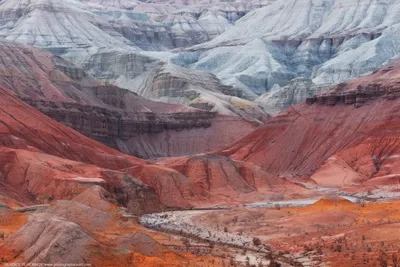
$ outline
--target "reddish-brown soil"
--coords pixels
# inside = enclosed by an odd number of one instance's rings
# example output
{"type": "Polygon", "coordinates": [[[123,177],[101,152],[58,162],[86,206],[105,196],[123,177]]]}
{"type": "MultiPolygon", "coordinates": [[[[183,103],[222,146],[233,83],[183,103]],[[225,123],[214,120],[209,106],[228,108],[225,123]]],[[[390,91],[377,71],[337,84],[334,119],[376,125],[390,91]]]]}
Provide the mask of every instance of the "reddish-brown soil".
{"type": "Polygon", "coordinates": [[[152,163],[119,152],[86,137],[44,115],[15,97],[9,90],[0,88],[0,201],[16,209],[0,206],[1,218],[0,253],[2,262],[90,262],[94,266],[220,266],[227,263],[229,257],[216,257],[206,253],[176,252],[176,246],[182,251],[186,242],[174,236],[153,232],[138,225],[136,215],[170,209],[230,205],[291,199],[296,201],[324,194],[347,194],[360,199],[360,205],[336,198],[323,199],[308,207],[297,208],[255,209],[239,208],[209,212],[193,219],[202,226],[226,226],[226,231],[258,237],[263,242],[312,266],[326,261],[333,266],[375,266],[387,256],[389,264],[393,262],[391,258],[399,246],[398,229],[400,223],[399,202],[373,203],[376,199],[392,200],[399,197],[400,167],[400,99],[395,84],[398,73],[396,64],[389,68],[332,89],[332,94],[318,96],[279,114],[257,130],[229,147],[212,153],[182,157],[161,159],[152,163]],[[17,208],[39,204],[50,204],[45,206],[17,208]],[[356,103],[345,102],[355,96],[356,103]]]}
{"type": "Polygon", "coordinates": [[[355,190],[363,190],[367,186],[397,185],[399,180],[396,174],[400,168],[399,162],[400,146],[400,92],[397,88],[397,81],[400,77],[399,72],[400,60],[369,76],[363,77],[334,87],[329,94],[315,97],[311,100],[295,106],[279,114],[253,133],[238,141],[228,148],[217,152],[217,154],[231,157],[233,159],[254,163],[270,173],[281,176],[299,178],[311,178],[310,182],[325,186],[347,188],[352,186],[363,187],[355,190]]]}
{"type": "Polygon", "coordinates": [[[112,213],[102,211],[74,201],[56,201],[49,208],[33,213],[22,214],[14,211],[0,210],[2,216],[0,232],[0,266],[6,263],[39,263],[80,264],[85,262],[97,267],[154,266],[199,266],[223,265],[223,259],[211,256],[199,256],[188,253],[175,252],[170,250],[167,245],[174,244],[179,247],[184,247],[180,240],[175,237],[154,233],[140,226],[132,219],[123,220],[117,206],[114,206],[112,213]]]}
{"type": "MultiPolygon", "coordinates": [[[[116,193],[124,187],[127,180],[126,175],[130,174],[154,186],[155,181],[161,181],[168,178],[170,173],[175,171],[166,168],[155,166],[151,166],[143,160],[123,154],[89,139],[69,128],[53,121],[14,97],[6,89],[0,89],[0,116],[1,120],[0,147],[1,158],[0,167],[2,174],[1,182],[5,186],[1,186],[1,191],[5,191],[15,201],[30,203],[34,201],[42,203],[55,199],[71,199],[92,185],[101,185],[110,190],[114,194],[116,199],[129,206],[129,201],[126,196],[116,193]],[[161,174],[165,170],[165,178],[161,174]],[[134,168],[133,172],[128,168],[134,168]]],[[[167,206],[184,207],[189,205],[185,197],[174,200],[171,195],[180,195],[176,188],[172,188],[172,191],[158,191],[167,206]]],[[[147,200],[143,205],[149,204],[149,199],[153,198],[152,211],[156,205],[156,196],[147,195],[147,200]]],[[[141,188],[150,194],[151,189],[141,185],[132,184],[136,188],[141,188]]],[[[126,188],[124,190],[131,191],[126,188]]]]}
{"type": "Polygon", "coordinates": [[[398,236],[398,229],[400,222],[400,203],[374,203],[368,204],[363,207],[345,200],[337,199],[324,199],[308,207],[272,209],[238,209],[227,211],[211,212],[194,218],[198,224],[213,227],[217,225],[224,227],[231,233],[239,233],[250,236],[259,237],[261,241],[284,253],[293,255],[299,260],[305,262],[314,262],[312,266],[318,266],[323,261],[329,266],[379,266],[378,256],[383,250],[389,257],[389,265],[393,254],[397,254],[400,243],[398,236]]]}
{"type": "Polygon", "coordinates": [[[291,176],[303,176],[312,174],[323,162],[336,153],[356,145],[370,136],[370,132],[386,124],[399,125],[396,118],[400,118],[399,99],[390,101],[380,98],[371,101],[358,108],[351,105],[338,104],[334,106],[300,104],[278,115],[254,132],[236,143],[229,148],[218,153],[236,159],[251,162],[258,165],[275,174],[291,176]]]}
{"type": "Polygon", "coordinates": [[[0,129],[0,145],[15,149],[22,149],[30,151],[41,151],[48,154],[82,162],[93,164],[101,167],[114,168],[121,168],[133,165],[144,164],[144,161],[134,157],[127,156],[80,134],[70,128],[58,123],[26,104],[16,98],[6,89],[0,89],[0,116],[1,120],[0,129]]]}
{"type": "Polygon", "coordinates": [[[237,116],[222,116],[209,111],[192,108],[182,105],[151,101],[125,89],[104,82],[89,75],[73,64],[46,51],[24,45],[7,42],[0,42],[0,57],[4,60],[0,61],[0,86],[11,90],[14,94],[50,117],[64,124],[89,137],[128,154],[149,158],[194,154],[223,148],[254,130],[258,125],[237,116]]]}
{"type": "MultiPolygon", "coordinates": [[[[215,186],[203,187],[194,179],[196,172],[187,172],[181,169],[186,159],[175,159],[155,165],[134,157],[126,155],[98,143],[47,117],[15,97],[6,89],[0,89],[0,191],[2,202],[16,209],[1,206],[3,218],[8,218],[1,221],[0,250],[0,262],[73,263],[89,262],[94,266],[188,266],[220,266],[227,263],[227,259],[193,251],[183,253],[174,251],[186,249],[178,238],[151,232],[138,225],[136,214],[159,211],[167,207],[186,207],[247,202],[264,198],[263,192],[273,195],[278,194],[282,197],[295,197],[309,192],[279,178],[264,172],[258,167],[247,163],[235,162],[223,157],[212,157],[209,168],[213,169],[223,164],[229,175],[221,176],[221,172],[209,177],[215,186]],[[233,188],[222,196],[218,195],[224,184],[231,184],[233,188]],[[240,174],[231,177],[235,168],[240,169],[240,174]],[[29,206],[47,203],[51,206],[29,206]],[[247,201],[246,196],[252,196],[247,201]]],[[[187,162],[188,170],[194,167],[191,162],[187,162]]],[[[198,161],[208,161],[207,156],[204,160],[200,155],[198,161]]]]}
{"type": "MultiPolygon", "coordinates": [[[[222,203],[240,204],[272,199],[276,200],[280,200],[310,196],[313,193],[292,183],[265,171],[260,167],[250,163],[229,159],[231,158],[215,155],[197,155],[193,156],[180,158],[172,158],[157,162],[159,164],[171,168],[186,176],[191,185],[190,188],[198,195],[217,200],[222,203]]],[[[194,203],[197,206],[202,203],[194,203]]]]}

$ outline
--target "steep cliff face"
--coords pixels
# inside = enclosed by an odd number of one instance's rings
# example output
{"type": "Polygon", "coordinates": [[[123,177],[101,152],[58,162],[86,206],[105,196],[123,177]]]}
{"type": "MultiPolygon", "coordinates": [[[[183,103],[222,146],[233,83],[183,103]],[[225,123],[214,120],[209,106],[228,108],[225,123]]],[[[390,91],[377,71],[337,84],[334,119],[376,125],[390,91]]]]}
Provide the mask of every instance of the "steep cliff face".
{"type": "Polygon", "coordinates": [[[158,114],[151,112],[143,112],[127,113],[94,106],[88,106],[72,103],[37,101],[25,99],[25,102],[38,109],[43,113],[91,138],[123,152],[143,158],[154,158],[170,156],[177,156],[221,149],[247,134],[258,125],[236,117],[216,115],[212,112],[189,112],[158,114]],[[226,129],[233,129],[228,133],[226,129]]]}
{"type": "MultiPolygon", "coordinates": [[[[208,151],[222,147],[243,136],[256,127],[258,123],[252,124],[238,117],[238,123],[246,125],[245,130],[239,129],[227,134],[221,133],[221,125],[227,126],[232,124],[216,117],[216,113],[212,110],[202,110],[185,106],[181,104],[167,104],[151,101],[126,90],[117,87],[94,78],[76,66],[47,52],[21,45],[4,42],[0,44],[0,56],[4,64],[0,64],[0,85],[11,89],[22,99],[50,117],[96,140],[125,152],[147,158],[152,157],[177,156],[208,151]],[[212,134],[218,134],[221,136],[212,138],[212,134]],[[200,141],[198,136],[205,136],[200,141]],[[167,140],[173,140],[170,144],[167,140]]],[[[225,117],[228,122],[236,118],[225,117]]]]}
{"type": "MultiPolygon", "coordinates": [[[[293,176],[305,176],[310,175],[314,172],[330,157],[335,154],[358,145],[369,140],[377,140],[376,135],[391,135],[398,136],[398,130],[394,129],[388,130],[387,126],[398,125],[399,115],[399,89],[398,85],[399,71],[399,61],[384,68],[371,75],[356,79],[348,83],[344,83],[332,88],[328,93],[309,98],[307,102],[294,106],[278,115],[250,135],[235,143],[231,148],[218,152],[222,155],[228,155],[235,159],[251,162],[263,167],[269,172],[280,175],[293,176]]],[[[369,155],[366,151],[364,156],[369,155]]]]}
{"type": "Polygon", "coordinates": [[[46,203],[55,199],[71,199],[92,186],[102,186],[112,194],[112,198],[122,206],[126,207],[135,213],[158,210],[162,208],[158,196],[153,189],[145,185],[131,175],[118,171],[119,169],[146,164],[143,160],[123,154],[88,138],[63,125],[59,124],[13,96],[6,89],[0,89],[0,96],[1,107],[0,111],[1,133],[0,138],[1,154],[0,169],[1,175],[0,184],[10,198],[14,199],[14,191],[18,197],[17,200],[26,204],[33,203],[46,203]]]}
{"type": "Polygon", "coordinates": [[[97,4],[96,6],[89,6],[88,9],[97,14],[100,15],[112,25],[113,29],[120,33],[127,39],[144,50],[159,50],[175,48],[186,47],[206,42],[214,38],[232,27],[235,22],[252,10],[260,7],[269,5],[272,1],[233,1],[225,2],[215,1],[209,2],[195,1],[191,2],[183,1],[172,1],[168,3],[164,1],[142,1],[138,2],[124,1],[84,1],[97,4]]]}
{"type": "Polygon", "coordinates": [[[148,134],[142,134],[134,133],[132,137],[128,139],[118,139],[117,144],[119,150],[128,154],[137,155],[143,158],[156,158],[169,156],[186,155],[196,154],[199,151],[211,151],[224,148],[241,138],[247,135],[251,131],[257,128],[257,125],[237,117],[217,115],[211,122],[211,127],[199,127],[185,128],[181,130],[165,130],[161,132],[148,134]]]}
{"type": "Polygon", "coordinates": [[[208,72],[183,68],[162,59],[157,60],[153,58],[154,54],[142,54],[114,50],[94,53],[79,53],[78,56],[74,53],[69,53],[64,56],[74,62],[77,62],[85,71],[94,76],[127,89],[144,97],[158,101],[174,104],[182,104],[187,106],[209,111],[215,112],[222,115],[235,116],[239,116],[245,120],[260,124],[270,117],[260,106],[246,99],[248,96],[244,95],[243,91],[230,86],[223,85],[219,79],[214,75],[208,72]]]}
{"type": "MultiPolygon", "coordinates": [[[[214,73],[224,84],[233,86],[240,89],[249,95],[260,95],[267,92],[275,85],[284,86],[289,84],[291,80],[300,77],[311,79],[316,84],[322,86],[336,84],[373,71],[392,58],[397,58],[399,52],[396,45],[389,51],[379,50],[376,56],[367,58],[366,54],[368,50],[383,46],[391,46],[390,39],[395,38],[396,34],[392,29],[388,28],[384,33],[356,34],[344,33],[339,36],[328,36],[308,37],[294,35],[289,39],[284,36],[274,36],[269,33],[255,35],[240,39],[219,39],[223,34],[214,40],[207,43],[189,48],[176,57],[183,60],[175,60],[175,64],[214,73]]],[[[260,21],[255,22],[249,19],[248,26],[265,23],[260,21]]],[[[239,31],[251,31],[257,33],[257,29],[251,30],[246,28],[239,31]]],[[[235,32],[235,36],[245,36],[244,33],[235,32]]],[[[236,27],[242,25],[240,20],[236,27]]],[[[265,21],[271,19],[266,16],[265,21]]]]}
{"type": "Polygon", "coordinates": [[[254,101],[266,109],[269,114],[277,114],[282,111],[302,102],[306,99],[315,95],[325,89],[323,86],[317,86],[313,84],[311,80],[306,78],[298,78],[290,81],[288,85],[281,87],[277,85],[273,87],[270,91],[262,95],[254,101]]]}
{"type": "Polygon", "coordinates": [[[319,95],[308,99],[308,104],[318,103],[332,106],[336,104],[343,103],[347,105],[353,105],[358,108],[368,105],[379,105],[379,99],[384,103],[380,110],[375,111],[381,113],[383,110],[388,112],[386,117],[371,131],[367,133],[363,133],[363,138],[361,142],[355,146],[350,147],[337,153],[329,158],[315,174],[311,178],[321,185],[327,185],[339,187],[350,186],[353,184],[363,184],[365,190],[370,190],[365,194],[358,194],[367,198],[397,197],[397,187],[399,183],[398,171],[400,167],[399,155],[400,151],[400,120],[398,102],[400,95],[399,76],[400,78],[400,62],[397,61],[392,64],[386,66],[367,76],[353,80],[347,83],[337,85],[324,95],[319,95]],[[330,175],[326,175],[329,171],[330,175]]]}
{"type": "Polygon", "coordinates": [[[170,64],[165,64],[157,73],[153,78],[152,93],[152,97],[160,100],[164,102],[175,103],[181,103],[191,107],[212,111],[222,115],[237,116],[249,121],[260,124],[267,120],[269,116],[261,107],[254,103],[245,99],[242,91],[231,86],[226,86],[222,85],[219,79],[212,74],[206,72],[186,69],[170,64]]]}
{"type": "MultiPolygon", "coordinates": [[[[152,135],[167,131],[172,134],[184,130],[199,129],[211,127],[211,123],[215,117],[215,114],[210,112],[184,112],[168,114],[157,114],[153,112],[143,112],[125,113],[120,110],[116,110],[94,106],[88,106],[72,103],[37,101],[33,101],[29,99],[24,99],[26,103],[31,105],[50,117],[72,128],[89,137],[102,142],[112,147],[116,147],[119,140],[123,142],[141,135],[152,135]]],[[[138,150],[137,153],[152,155],[150,151],[138,150]]],[[[141,143],[135,146],[140,147],[141,143]]],[[[162,153],[157,156],[162,156],[162,153]]],[[[163,151],[167,153],[170,151],[163,151]]]]}
{"type": "MultiPolygon", "coordinates": [[[[224,97],[240,92],[241,97],[253,101],[273,88],[290,86],[293,79],[301,77],[310,80],[321,89],[371,72],[400,55],[398,40],[399,22],[397,16],[400,6],[396,1],[338,0],[330,1],[284,0],[246,1],[172,1],[167,3],[156,1],[69,1],[21,1],[7,0],[0,4],[2,16],[0,33],[5,39],[48,49],[72,61],[92,75],[144,96],[149,93],[154,77],[160,69],[160,64],[172,64],[213,74],[219,79],[224,97]],[[233,87],[227,91],[225,86],[233,87]]],[[[277,103],[286,102],[287,93],[274,94],[275,101],[270,100],[265,104],[267,109],[276,110],[277,103]]],[[[208,95],[195,104],[199,107],[211,108],[208,104],[214,96],[208,95]]],[[[306,95],[297,90],[293,97],[301,102],[306,95]]],[[[178,102],[183,100],[160,98],[163,102],[178,102]]]]}
{"type": "Polygon", "coordinates": [[[48,48],[57,53],[62,53],[73,48],[104,47],[115,47],[126,48],[133,47],[148,50],[163,50],[190,46],[208,41],[231,27],[234,22],[254,8],[267,5],[269,1],[262,3],[255,1],[224,4],[201,4],[193,8],[177,3],[170,5],[163,3],[124,2],[96,1],[43,1],[39,0],[31,1],[25,0],[21,1],[7,0],[0,3],[0,11],[2,15],[1,23],[2,27],[1,34],[8,40],[48,48]]]}
{"type": "Polygon", "coordinates": [[[132,44],[120,34],[112,29],[112,28],[107,22],[102,20],[99,16],[84,10],[85,5],[79,1],[75,1],[69,2],[52,0],[48,1],[37,0],[33,1],[26,0],[20,1],[7,0],[2,2],[0,6],[2,31],[2,35],[7,40],[48,48],[57,53],[62,53],[72,48],[86,48],[92,46],[102,47],[107,46],[127,47],[132,44]],[[108,32],[103,31],[100,26],[110,29],[108,32]]]}
{"type": "MultiPolygon", "coordinates": [[[[275,85],[282,87],[290,84],[292,79],[301,77],[310,79],[319,86],[336,84],[373,71],[389,61],[398,58],[400,53],[397,42],[399,21],[396,15],[400,7],[399,3],[395,1],[344,1],[340,0],[330,1],[318,1],[294,0],[292,1],[276,1],[269,6],[260,8],[248,13],[231,28],[209,42],[191,47],[182,52],[179,58],[184,59],[175,61],[177,64],[214,73],[223,83],[243,90],[250,94],[260,95],[266,93],[275,85]]],[[[297,98],[305,100],[300,93],[297,98]]]]}
{"type": "MultiPolygon", "coordinates": [[[[274,176],[270,176],[271,180],[266,181],[268,174],[258,167],[235,162],[229,159],[221,157],[210,157],[210,166],[217,167],[222,163],[229,172],[221,178],[222,172],[213,178],[218,183],[219,179],[233,184],[233,188],[228,195],[223,197],[218,194],[222,187],[199,187],[195,173],[177,167],[177,160],[163,162],[158,165],[152,165],[140,159],[121,153],[84,136],[65,126],[54,121],[15,97],[8,90],[0,89],[0,121],[2,126],[0,133],[0,192],[5,193],[10,202],[33,203],[45,203],[61,199],[71,200],[87,191],[99,186],[106,190],[112,200],[120,206],[126,207],[129,211],[136,214],[160,210],[166,207],[181,208],[212,205],[216,203],[247,202],[251,200],[257,201],[265,198],[265,192],[272,194],[283,193],[282,197],[292,197],[297,195],[285,195],[279,186],[268,187],[275,181],[289,187],[294,185],[282,181],[274,176]],[[235,168],[242,168],[243,172],[238,176],[233,177],[235,168]],[[237,191],[242,197],[234,200],[232,196],[237,191]],[[250,185],[240,188],[246,181],[234,182],[245,179],[250,185]]],[[[202,162],[204,158],[200,156],[198,162],[202,162]]],[[[234,127],[239,125],[235,122],[231,122],[234,127]]],[[[226,124],[221,131],[227,129],[226,124]]],[[[209,161],[207,155],[204,160],[209,161]]],[[[193,167],[189,161],[188,166],[193,167]]],[[[308,193],[302,191],[298,194],[308,193]]]]}

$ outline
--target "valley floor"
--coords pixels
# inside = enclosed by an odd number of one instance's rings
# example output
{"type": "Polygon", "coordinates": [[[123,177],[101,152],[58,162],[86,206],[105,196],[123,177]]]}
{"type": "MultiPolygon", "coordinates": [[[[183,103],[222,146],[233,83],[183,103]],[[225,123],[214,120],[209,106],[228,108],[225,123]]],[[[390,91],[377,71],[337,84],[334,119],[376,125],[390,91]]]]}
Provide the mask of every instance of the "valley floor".
{"type": "Polygon", "coordinates": [[[179,235],[185,239],[186,249],[190,249],[198,243],[213,244],[210,252],[228,257],[233,265],[249,265],[268,266],[272,258],[286,266],[381,266],[386,263],[390,265],[397,259],[400,242],[398,231],[400,224],[400,202],[370,202],[361,205],[355,197],[349,199],[334,197],[311,200],[311,199],[271,203],[259,203],[252,205],[220,209],[176,211],[144,215],[140,219],[141,224],[155,230],[179,235]],[[234,253],[230,254],[228,249],[234,249],[234,253]],[[262,242],[257,244],[257,238],[262,242]]]}

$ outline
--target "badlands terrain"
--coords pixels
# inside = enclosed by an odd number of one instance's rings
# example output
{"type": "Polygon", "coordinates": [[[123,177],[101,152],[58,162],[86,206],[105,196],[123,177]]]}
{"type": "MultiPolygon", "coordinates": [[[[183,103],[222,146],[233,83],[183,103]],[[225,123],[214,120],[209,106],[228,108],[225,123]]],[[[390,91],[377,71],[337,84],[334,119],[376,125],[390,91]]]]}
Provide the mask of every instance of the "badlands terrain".
{"type": "Polygon", "coordinates": [[[0,266],[93,266],[97,267],[156,266],[394,266],[400,266],[400,61],[399,26],[400,1],[391,0],[167,0],[1,0],[0,8],[0,266]]]}
{"type": "Polygon", "coordinates": [[[224,114],[229,113],[229,106],[238,106],[224,95],[234,96],[254,100],[268,112],[275,114],[330,86],[373,71],[383,65],[399,58],[398,32],[400,3],[396,1],[382,0],[291,0],[179,1],[143,1],[125,0],[113,1],[91,0],[70,0],[66,1],[48,0],[6,0],[0,2],[0,36],[9,41],[31,45],[46,49],[72,62],[91,75],[144,96],[165,102],[187,104],[205,103],[207,107],[224,114]],[[223,93],[213,90],[217,85],[223,93]]]}

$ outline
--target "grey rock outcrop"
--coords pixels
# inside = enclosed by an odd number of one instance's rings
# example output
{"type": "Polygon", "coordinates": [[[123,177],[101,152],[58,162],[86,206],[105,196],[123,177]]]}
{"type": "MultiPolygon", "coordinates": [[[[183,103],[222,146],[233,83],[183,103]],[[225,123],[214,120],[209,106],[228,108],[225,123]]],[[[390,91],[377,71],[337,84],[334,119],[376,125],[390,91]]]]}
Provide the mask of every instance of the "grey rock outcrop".
{"type": "Polygon", "coordinates": [[[244,99],[243,91],[232,86],[224,85],[213,73],[178,66],[171,62],[166,62],[161,59],[156,59],[150,55],[133,52],[126,52],[119,50],[105,50],[94,53],[78,54],[73,52],[66,55],[71,61],[76,62],[88,73],[103,80],[134,92],[141,96],[157,101],[173,104],[179,104],[217,113],[221,115],[236,116],[240,117],[248,121],[260,124],[270,117],[261,107],[254,103],[244,99]]]}
{"type": "Polygon", "coordinates": [[[260,95],[271,89],[276,84],[282,87],[289,84],[291,80],[297,77],[302,77],[312,79],[313,83],[320,85],[333,84],[339,83],[361,75],[368,74],[387,62],[400,57],[398,38],[400,21],[396,15],[400,8],[400,4],[396,1],[372,1],[360,0],[346,1],[342,0],[322,1],[290,0],[292,1],[276,1],[269,6],[261,8],[249,13],[241,19],[231,28],[209,42],[192,47],[188,50],[198,56],[189,63],[189,67],[203,70],[208,69],[225,83],[260,95]],[[256,72],[254,66],[256,61],[250,56],[258,54],[259,59],[267,59],[256,72]],[[238,58],[238,52],[243,54],[238,58]],[[249,53],[242,53],[243,49],[249,53]]]}
{"type": "Polygon", "coordinates": [[[320,86],[315,85],[310,79],[306,78],[298,78],[292,80],[288,85],[281,87],[277,86],[273,87],[270,91],[264,94],[257,98],[255,102],[264,107],[269,114],[276,114],[292,106],[300,103],[320,92],[326,90],[327,88],[320,86]]]}
{"type": "MultiPolygon", "coordinates": [[[[204,152],[225,146],[248,133],[261,122],[248,121],[238,116],[226,116],[222,117],[212,110],[204,110],[193,108],[180,104],[170,104],[152,101],[129,91],[104,82],[93,77],[75,65],[50,53],[34,48],[2,41],[0,45],[0,85],[11,90],[22,99],[50,117],[96,140],[127,153],[147,158],[170,156],[179,156],[204,152]],[[232,127],[233,121],[244,126],[244,129],[235,129],[226,133],[222,133],[223,128],[232,127]],[[216,133],[221,136],[215,138],[216,133]]],[[[150,60],[149,64],[159,64],[150,60]]]]}
{"type": "MultiPolygon", "coordinates": [[[[66,2],[51,0],[20,1],[8,0],[0,3],[0,35],[6,39],[49,49],[73,62],[94,76],[147,97],[155,97],[161,101],[187,104],[187,100],[152,94],[153,80],[162,66],[172,64],[185,68],[211,73],[219,79],[222,94],[231,96],[233,92],[240,91],[240,97],[253,101],[273,88],[289,86],[292,80],[299,77],[310,79],[319,87],[336,84],[371,72],[382,65],[400,57],[400,20],[397,15],[400,10],[400,5],[397,1],[363,0],[328,0],[318,1],[298,0],[208,1],[127,1],[112,1],[94,0],[66,2]],[[233,89],[223,90],[224,86],[228,86],[233,89]]],[[[189,104],[209,110],[218,107],[208,100],[189,104]]]]}

